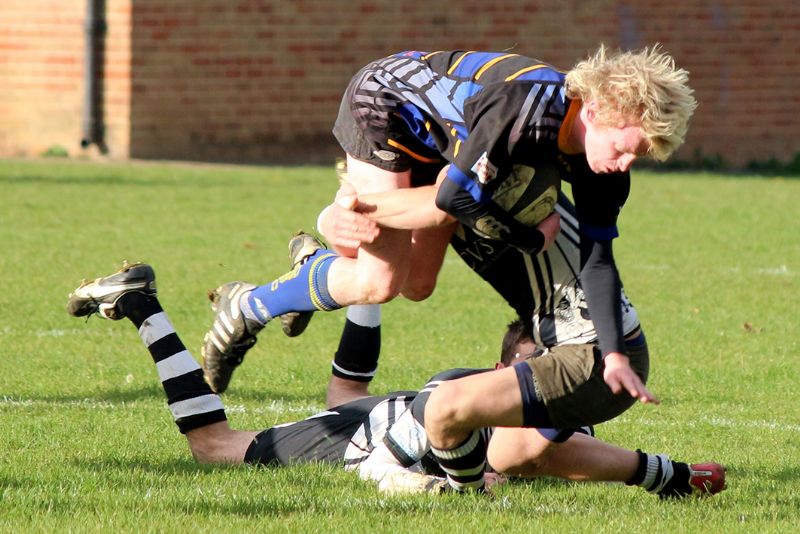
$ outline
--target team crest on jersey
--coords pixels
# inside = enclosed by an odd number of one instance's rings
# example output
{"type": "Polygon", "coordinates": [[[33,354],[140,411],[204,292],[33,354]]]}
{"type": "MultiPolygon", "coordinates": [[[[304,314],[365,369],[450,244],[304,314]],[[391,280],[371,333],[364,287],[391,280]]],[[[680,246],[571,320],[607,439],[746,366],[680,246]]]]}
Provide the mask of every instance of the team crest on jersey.
{"type": "Polygon", "coordinates": [[[479,182],[484,185],[486,184],[496,176],[498,168],[489,161],[488,155],[485,151],[470,170],[476,175],[479,182]]]}
{"type": "Polygon", "coordinates": [[[376,150],[372,153],[379,158],[384,161],[392,161],[398,158],[399,156],[397,153],[387,150],[380,149],[382,150],[376,150]]]}

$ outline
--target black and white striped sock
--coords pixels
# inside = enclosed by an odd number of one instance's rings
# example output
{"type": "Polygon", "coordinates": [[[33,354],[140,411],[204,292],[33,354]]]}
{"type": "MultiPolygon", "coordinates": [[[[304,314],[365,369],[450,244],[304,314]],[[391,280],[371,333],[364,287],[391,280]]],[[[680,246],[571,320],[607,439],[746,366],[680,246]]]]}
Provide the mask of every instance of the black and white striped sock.
{"type": "Polygon", "coordinates": [[[186,348],[178,336],[157,298],[139,293],[129,293],[121,298],[117,305],[120,311],[137,327],[140,337],[150,353],[157,367],[158,375],[167,396],[167,402],[176,424],[182,433],[227,419],[222,402],[219,396],[213,393],[204,380],[202,369],[186,348]]]}
{"type": "Polygon", "coordinates": [[[687,464],[673,461],[666,454],[650,454],[637,450],[639,457],[639,466],[636,473],[626,484],[631,485],[637,485],[649,492],[663,496],[678,496],[691,494],[692,489],[689,483],[689,473],[687,464]]]}
{"type": "Polygon", "coordinates": [[[448,482],[453,489],[460,492],[471,490],[482,491],[485,485],[484,480],[484,474],[486,462],[487,443],[481,430],[474,430],[462,445],[452,449],[439,449],[431,446],[431,452],[447,475],[448,482]]]}

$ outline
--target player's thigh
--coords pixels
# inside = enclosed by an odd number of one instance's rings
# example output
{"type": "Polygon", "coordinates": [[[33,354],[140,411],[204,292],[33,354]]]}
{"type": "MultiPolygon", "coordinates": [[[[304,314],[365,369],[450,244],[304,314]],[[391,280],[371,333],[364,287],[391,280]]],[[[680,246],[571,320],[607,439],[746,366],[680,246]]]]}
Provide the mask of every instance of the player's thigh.
{"type": "Polygon", "coordinates": [[[598,348],[591,344],[578,344],[553,347],[549,352],[528,362],[532,368],[538,394],[544,402],[553,425],[560,428],[574,428],[586,425],[597,424],[610,420],[629,408],[636,401],[625,391],[615,395],[604,381],[602,357],[598,348]]]}
{"type": "Polygon", "coordinates": [[[418,301],[429,297],[434,291],[437,278],[442,266],[446,251],[457,223],[453,223],[440,227],[415,230],[412,234],[412,240],[409,273],[402,290],[403,296],[411,300],[418,301]]]}
{"type": "Polygon", "coordinates": [[[427,423],[430,415],[439,424],[452,428],[468,430],[489,426],[498,426],[519,427],[523,421],[522,396],[516,370],[512,367],[488,372],[441,383],[432,393],[426,406],[425,417],[427,423]]]}
{"type": "Polygon", "coordinates": [[[411,170],[395,171],[384,169],[365,161],[360,160],[347,153],[346,180],[352,184],[358,194],[366,194],[383,192],[402,188],[406,188],[410,186],[411,174],[411,170]]]}
{"type": "MultiPolygon", "coordinates": [[[[409,269],[411,252],[411,231],[382,228],[380,234],[373,243],[362,245],[358,253],[358,271],[362,278],[380,285],[391,284],[394,291],[398,291],[406,278],[409,269]]],[[[347,179],[353,186],[358,194],[379,193],[409,187],[411,170],[396,172],[380,168],[370,163],[359,160],[348,154],[347,159],[347,179]]]]}

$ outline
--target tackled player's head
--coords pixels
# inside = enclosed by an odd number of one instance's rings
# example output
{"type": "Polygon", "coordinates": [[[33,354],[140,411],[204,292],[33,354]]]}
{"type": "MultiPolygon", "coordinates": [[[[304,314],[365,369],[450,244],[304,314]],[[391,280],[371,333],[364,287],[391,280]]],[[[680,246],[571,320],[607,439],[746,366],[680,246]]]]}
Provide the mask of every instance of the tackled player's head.
{"type": "Polygon", "coordinates": [[[638,126],[649,143],[649,155],[659,161],[666,160],[683,142],[687,133],[689,120],[698,105],[688,84],[688,72],[676,66],[673,58],[657,45],[636,51],[610,52],[603,45],[590,57],[578,63],[567,73],[565,83],[567,97],[585,102],[597,102],[599,120],[606,126],[617,126],[621,123],[638,126]]]}
{"type": "Polygon", "coordinates": [[[530,325],[517,318],[509,324],[503,339],[500,358],[500,362],[496,363],[496,368],[508,367],[518,361],[523,361],[535,355],[537,347],[533,341],[530,325]]]}

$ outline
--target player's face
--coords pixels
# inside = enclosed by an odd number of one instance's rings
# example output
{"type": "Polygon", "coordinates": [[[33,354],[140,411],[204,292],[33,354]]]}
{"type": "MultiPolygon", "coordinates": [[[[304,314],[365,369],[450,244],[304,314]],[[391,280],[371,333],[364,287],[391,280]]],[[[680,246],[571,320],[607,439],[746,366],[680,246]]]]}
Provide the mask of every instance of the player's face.
{"type": "Polygon", "coordinates": [[[635,160],[648,152],[649,144],[639,126],[625,123],[609,124],[605,121],[601,120],[599,115],[600,105],[597,101],[589,101],[582,106],[580,114],[580,121],[584,128],[583,139],[583,150],[590,168],[597,173],[605,173],[624,172],[629,170],[635,160]]]}
{"type": "Polygon", "coordinates": [[[585,145],[585,154],[590,168],[596,173],[611,173],[628,171],[636,159],[646,154],[648,150],[648,143],[639,126],[601,126],[594,123],[589,123],[586,128],[585,145]]]}

